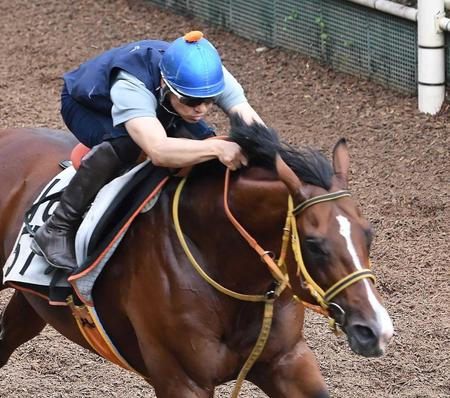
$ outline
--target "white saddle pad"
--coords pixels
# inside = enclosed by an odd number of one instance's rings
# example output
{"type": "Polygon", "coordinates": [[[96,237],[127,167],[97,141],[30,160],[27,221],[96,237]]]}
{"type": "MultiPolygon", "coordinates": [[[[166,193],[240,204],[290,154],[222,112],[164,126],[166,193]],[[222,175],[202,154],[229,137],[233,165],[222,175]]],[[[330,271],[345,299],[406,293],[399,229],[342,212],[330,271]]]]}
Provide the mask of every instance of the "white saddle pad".
{"type": "MultiPolygon", "coordinates": [[[[44,273],[48,265],[43,257],[36,255],[31,251],[30,246],[32,239],[28,229],[37,230],[53,212],[59,202],[57,200],[45,201],[39,205],[29,221],[29,227],[23,224],[11,253],[3,269],[3,282],[17,282],[42,286],[49,286],[53,275],[44,273]]],[[[87,213],[77,233],[75,244],[77,263],[82,264],[87,256],[87,251],[90,239],[95,226],[123,186],[132,179],[135,174],[150,161],[141,163],[125,174],[115,179],[100,190],[95,200],[87,213]]],[[[75,174],[75,170],[72,166],[65,169],[50,181],[36,200],[35,204],[52,194],[59,192],[65,188],[75,174]]],[[[77,290],[90,301],[93,283],[112,254],[114,249],[103,260],[101,266],[97,267],[93,273],[77,281],[77,290]]],[[[66,279],[61,279],[56,283],[56,287],[70,287],[66,279]]],[[[156,196],[142,211],[147,211],[153,206],[157,199],[156,196]]]]}

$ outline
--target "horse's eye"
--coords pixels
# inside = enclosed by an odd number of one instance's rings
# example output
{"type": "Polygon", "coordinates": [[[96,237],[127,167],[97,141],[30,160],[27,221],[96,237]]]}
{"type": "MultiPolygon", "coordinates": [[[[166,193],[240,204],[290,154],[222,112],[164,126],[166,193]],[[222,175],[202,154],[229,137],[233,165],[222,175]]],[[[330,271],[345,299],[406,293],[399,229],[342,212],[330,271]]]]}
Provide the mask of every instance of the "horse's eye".
{"type": "Polygon", "coordinates": [[[328,251],[324,240],[319,238],[311,237],[309,237],[305,239],[305,242],[308,250],[314,255],[319,256],[326,256],[330,253],[328,251]]]}

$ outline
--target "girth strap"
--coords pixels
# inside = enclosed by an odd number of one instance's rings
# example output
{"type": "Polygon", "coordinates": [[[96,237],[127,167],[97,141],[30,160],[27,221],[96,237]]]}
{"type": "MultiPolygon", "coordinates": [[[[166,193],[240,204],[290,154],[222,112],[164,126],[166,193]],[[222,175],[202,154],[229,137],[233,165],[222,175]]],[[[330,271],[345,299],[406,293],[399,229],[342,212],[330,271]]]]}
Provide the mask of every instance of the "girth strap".
{"type": "Polygon", "coordinates": [[[94,307],[90,307],[85,305],[79,306],[74,303],[72,296],[69,296],[67,300],[68,305],[70,308],[82,335],[89,344],[99,355],[113,363],[120,366],[125,369],[141,375],[145,380],[146,378],[134,369],[121,355],[112,342],[104,329],[96,312],[94,307]]]}

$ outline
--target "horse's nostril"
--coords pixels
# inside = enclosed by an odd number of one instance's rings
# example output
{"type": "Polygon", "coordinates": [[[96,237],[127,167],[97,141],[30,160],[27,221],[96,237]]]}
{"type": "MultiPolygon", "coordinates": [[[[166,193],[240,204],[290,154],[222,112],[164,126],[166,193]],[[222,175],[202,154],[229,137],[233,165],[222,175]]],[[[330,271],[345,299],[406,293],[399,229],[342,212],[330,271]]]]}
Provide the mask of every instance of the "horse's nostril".
{"type": "Polygon", "coordinates": [[[376,337],[371,328],[361,325],[354,325],[353,327],[355,336],[357,336],[358,340],[362,343],[367,343],[372,341],[376,339],[376,337]]]}
{"type": "Polygon", "coordinates": [[[384,348],[380,344],[379,337],[377,333],[377,329],[374,329],[368,326],[359,324],[354,324],[347,328],[347,334],[349,341],[351,347],[353,351],[364,356],[369,357],[376,357],[381,356],[384,352],[384,348]]]}

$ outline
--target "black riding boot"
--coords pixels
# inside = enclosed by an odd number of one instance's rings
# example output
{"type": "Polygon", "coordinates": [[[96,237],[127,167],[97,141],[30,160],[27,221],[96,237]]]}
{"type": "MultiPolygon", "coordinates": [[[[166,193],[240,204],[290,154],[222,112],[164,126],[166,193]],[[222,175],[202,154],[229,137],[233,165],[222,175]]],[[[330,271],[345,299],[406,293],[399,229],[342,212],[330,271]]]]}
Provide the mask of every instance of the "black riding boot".
{"type": "Polygon", "coordinates": [[[82,161],[79,168],[62,195],[59,204],[49,219],[39,228],[34,237],[31,247],[34,252],[43,256],[50,265],[73,272],[77,267],[75,252],[75,234],[82,220],[82,217],[100,189],[116,176],[127,165],[119,159],[112,145],[108,142],[103,142],[91,149],[82,161]]]}

